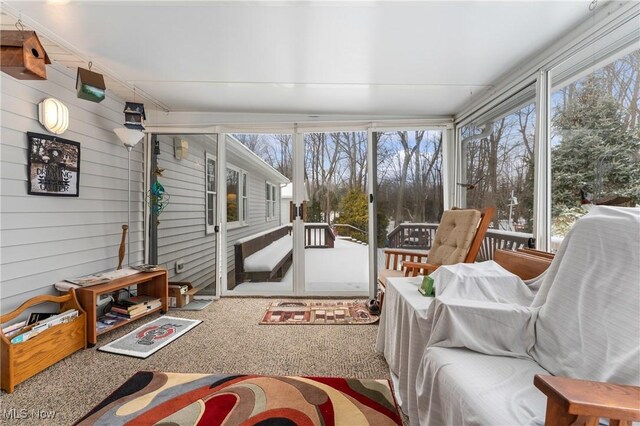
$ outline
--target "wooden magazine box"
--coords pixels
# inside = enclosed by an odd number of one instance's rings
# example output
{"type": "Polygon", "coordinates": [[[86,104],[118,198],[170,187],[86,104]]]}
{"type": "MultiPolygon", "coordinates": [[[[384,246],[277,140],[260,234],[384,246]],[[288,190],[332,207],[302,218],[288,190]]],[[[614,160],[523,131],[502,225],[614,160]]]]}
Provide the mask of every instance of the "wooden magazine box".
{"type": "MultiPolygon", "coordinates": [[[[86,348],[86,314],[77,301],[74,290],[70,290],[68,294],[57,297],[46,295],[38,296],[29,300],[13,311],[0,317],[0,323],[5,323],[17,317],[30,307],[47,302],[60,303],[60,313],[70,309],[78,309],[78,317],[69,322],[53,326],[23,342],[14,344],[0,330],[0,376],[1,388],[7,392],[12,393],[16,385],[26,380],[80,349],[86,348]]],[[[22,332],[27,331],[30,327],[25,327],[22,332]]]]}

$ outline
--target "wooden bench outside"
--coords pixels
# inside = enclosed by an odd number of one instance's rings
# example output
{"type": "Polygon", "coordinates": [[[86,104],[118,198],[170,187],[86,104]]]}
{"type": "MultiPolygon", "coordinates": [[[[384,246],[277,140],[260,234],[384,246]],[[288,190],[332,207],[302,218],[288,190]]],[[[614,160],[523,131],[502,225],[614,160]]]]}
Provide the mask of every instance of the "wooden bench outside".
{"type": "Polygon", "coordinates": [[[248,257],[257,253],[282,238],[290,235],[291,231],[291,226],[282,226],[272,231],[258,234],[256,236],[243,239],[234,245],[235,259],[235,284],[229,285],[229,289],[233,289],[236,285],[249,280],[254,282],[267,281],[279,281],[286,273],[292,262],[292,248],[287,248],[282,244],[275,250],[269,254],[277,260],[270,270],[250,271],[245,271],[245,261],[248,257]]]}

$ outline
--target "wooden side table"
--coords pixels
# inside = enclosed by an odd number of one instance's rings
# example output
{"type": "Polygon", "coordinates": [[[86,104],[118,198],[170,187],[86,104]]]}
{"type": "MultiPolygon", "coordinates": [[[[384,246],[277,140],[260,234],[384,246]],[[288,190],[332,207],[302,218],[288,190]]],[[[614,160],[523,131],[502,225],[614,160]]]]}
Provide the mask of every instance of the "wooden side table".
{"type": "Polygon", "coordinates": [[[150,310],[146,313],[129,321],[134,321],[155,312],[159,310],[163,313],[168,312],[168,275],[166,270],[162,270],[151,272],[144,272],[113,280],[109,282],[76,289],[77,298],[80,304],[87,314],[87,342],[90,346],[94,346],[97,342],[97,337],[102,334],[115,329],[123,325],[128,324],[129,320],[116,324],[109,328],[98,331],[96,327],[97,319],[97,301],[99,296],[103,294],[113,293],[121,289],[132,286],[137,286],[137,295],[146,295],[160,298],[162,303],[160,307],[155,309],[150,310]]]}

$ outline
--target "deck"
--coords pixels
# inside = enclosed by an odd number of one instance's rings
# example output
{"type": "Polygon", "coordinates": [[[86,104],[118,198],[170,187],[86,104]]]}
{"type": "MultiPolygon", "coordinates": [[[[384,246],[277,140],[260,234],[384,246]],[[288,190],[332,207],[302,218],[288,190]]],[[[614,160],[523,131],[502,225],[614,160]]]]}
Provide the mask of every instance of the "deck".
{"type": "MultiPolygon", "coordinates": [[[[320,292],[337,294],[344,293],[368,293],[368,246],[363,244],[337,238],[333,248],[323,248],[309,247],[305,248],[305,291],[311,293],[320,292]]],[[[495,249],[499,248],[513,250],[528,246],[531,234],[489,229],[486,235],[477,261],[492,260],[495,249]]],[[[403,236],[390,240],[393,246],[395,242],[404,241],[403,248],[408,248],[406,242],[410,241],[411,248],[422,250],[429,249],[437,224],[401,224],[395,234],[403,236]]],[[[293,292],[293,268],[290,268],[280,282],[246,282],[236,285],[234,293],[250,294],[263,293],[267,292],[281,294],[293,292]]],[[[378,269],[384,267],[384,249],[380,248],[378,252],[378,269]]]]}

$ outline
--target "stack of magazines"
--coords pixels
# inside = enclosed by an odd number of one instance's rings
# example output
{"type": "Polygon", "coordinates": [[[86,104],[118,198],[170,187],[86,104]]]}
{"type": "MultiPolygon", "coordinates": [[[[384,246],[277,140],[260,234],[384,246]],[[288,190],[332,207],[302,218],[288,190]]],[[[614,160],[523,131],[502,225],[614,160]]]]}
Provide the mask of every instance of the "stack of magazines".
{"type": "MultiPolygon", "coordinates": [[[[28,330],[16,335],[11,339],[11,343],[20,343],[26,341],[45,330],[60,324],[69,323],[78,317],[78,311],[75,309],[70,309],[62,313],[45,318],[37,322],[31,327],[28,330]]],[[[18,333],[29,326],[28,325],[23,328],[20,328],[15,332],[18,333]]]]}

